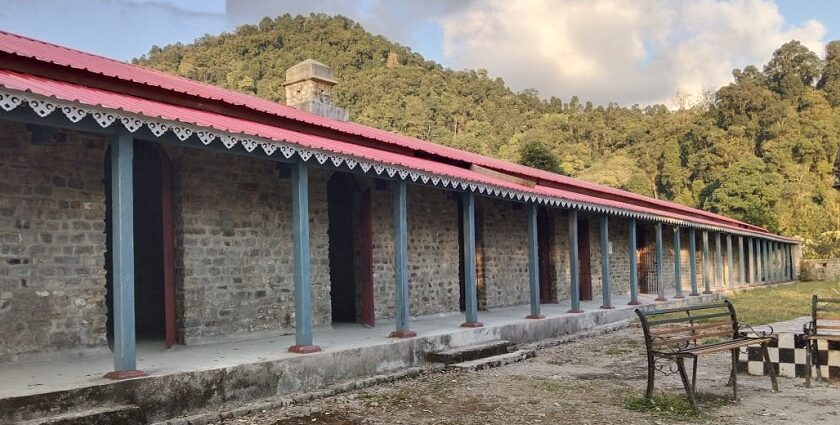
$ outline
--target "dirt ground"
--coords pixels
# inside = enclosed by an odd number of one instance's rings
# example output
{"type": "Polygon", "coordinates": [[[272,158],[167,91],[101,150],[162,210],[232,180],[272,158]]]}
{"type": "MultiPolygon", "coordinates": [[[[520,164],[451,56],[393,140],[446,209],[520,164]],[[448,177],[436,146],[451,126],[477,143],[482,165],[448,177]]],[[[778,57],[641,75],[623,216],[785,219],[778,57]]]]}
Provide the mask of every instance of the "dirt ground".
{"type": "Polygon", "coordinates": [[[303,424],[353,425],[370,424],[586,424],[664,424],[678,422],[746,424],[840,424],[840,384],[816,383],[808,390],[801,379],[779,378],[780,392],[772,392],[769,378],[739,374],[739,401],[731,401],[731,389],[725,386],[728,375],[729,355],[724,353],[701,358],[698,374],[698,391],[704,394],[700,413],[694,414],[684,408],[684,393],[678,376],[657,375],[657,392],[663,401],[654,406],[644,404],[641,397],[646,383],[646,369],[641,332],[634,328],[538,351],[535,358],[504,367],[476,372],[448,372],[431,374],[352,392],[306,404],[228,420],[224,424],[298,425],[303,424]]]}

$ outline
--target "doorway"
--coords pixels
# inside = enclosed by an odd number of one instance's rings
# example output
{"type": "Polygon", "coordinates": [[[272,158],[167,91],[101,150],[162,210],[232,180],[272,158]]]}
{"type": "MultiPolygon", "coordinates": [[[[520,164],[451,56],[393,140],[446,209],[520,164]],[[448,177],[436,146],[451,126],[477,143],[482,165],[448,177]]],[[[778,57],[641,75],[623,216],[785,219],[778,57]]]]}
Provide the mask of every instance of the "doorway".
{"type": "Polygon", "coordinates": [[[641,224],[637,224],[636,232],[637,236],[636,253],[637,251],[637,276],[639,288],[639,292],[643,294],[648,294],[656,292],[656,273],[655,245],[648,242],[650,238],[646,230],[645,226],[641,224]]]}
{"type": "Polygon", "coordinates": [[[578,243],[580,300],[592,300],[593,296],[592,285],[591,260],[591,251],[590,236],[589,221],[585,219],[578,219],[578,243]]]}
{"type": "Polygon", "coordinates": [[[327,183],[329,256],[330,272],[332,323],[362,323],[369,326],[374,326],[372,282],[372,244],[371,197],[369,189],[362,190],[354,177],[350,173],[335,172],[327,183]]]}
{"type": "Polygon", "coordinates": [[[539,291],[541,303],[552,303],[556,302],[555,288],[556,288],[556,273],[554,261],[554,225],[547,209],[543,207],[539,207],[537,214],[537,227],[539,275],[539,291]]]}
{"type": "MultiPolygon", "coordinates": [[[[173,210],[171,163],[163,150],[158,145],[137,139],[134,143],[132,172],[133,178],[134,273],[134,302],[136,339],[151,341],[165,341],[167,348],[175,343],[174,262],[173,210]]],[[[114,335],[113,272],[112,252],[113,246],[112,221],[112,201],[111,150],[106,150],[104,182],[106,205],[106,245],[105,260],[106,276],[107,340],[112,344],[114,335]]]]}

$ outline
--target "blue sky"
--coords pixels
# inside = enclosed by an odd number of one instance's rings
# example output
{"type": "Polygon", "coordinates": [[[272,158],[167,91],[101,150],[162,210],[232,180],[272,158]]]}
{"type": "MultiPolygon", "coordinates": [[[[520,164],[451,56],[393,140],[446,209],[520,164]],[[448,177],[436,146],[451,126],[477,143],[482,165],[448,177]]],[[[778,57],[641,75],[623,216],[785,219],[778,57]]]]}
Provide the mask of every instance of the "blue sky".
{"type": "Polygon", "coordinates": [[[0,29],[128,61],[143,54],[152,46],[191,41],[206,33],[215,34],[245,23],[257,23],[262,16],[317,12],[350,16],[372,31],[413,48],[426,57],[455,68],[483,68],[507,81],[514,89],[535,88],[541,93],[566,98],[574,95],[600,103],[615,101],[623,104],[665,102],[677,92],[699,92],[728,82],[732,68],[764,63],[775,48],[783,42],[795,37],[822,55],[822,43],[840,37],[840,17],[836,0],[701,0],[683,3],[664,0],[616,0],[606,3],[582,0],[251,0],[0,0],[0,29]]]}

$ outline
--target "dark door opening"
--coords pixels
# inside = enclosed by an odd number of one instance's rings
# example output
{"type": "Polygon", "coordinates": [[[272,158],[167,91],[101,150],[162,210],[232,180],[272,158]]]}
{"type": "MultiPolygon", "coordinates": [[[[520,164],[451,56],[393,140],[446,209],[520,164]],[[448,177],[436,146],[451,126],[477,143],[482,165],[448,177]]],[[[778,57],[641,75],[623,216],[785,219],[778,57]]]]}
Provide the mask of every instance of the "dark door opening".
{"type": "Polygon", "coordinates": [[[636,246],[637,256],[637,275],[639,287],[639,292],[645,294],[656,292],[656,275],[655,252],[655,246],[648,243],[648,235],[643,224],[637,224],[637,242],[636,246]]]}
{"type": "Polygon", "coordinates": [[[541,303],[552,303],[557,301],[555,296],[556,286],[556,274],[554,260],[554,228],[553,223],[546,208],[538,208],[537,219],[537,226],[539,277],[539,290],[541,303]]]}
{"type": "MultiPolygon", "coordinates": [[[[171,173],[165,154],[159,147],[149,142],[136,140],[134,144],[133,176],[134,240],[134,304],[136,337],[140,340],[166,341],[168,347],[174,343],[174,264],[172,260],[172,222],[171,173]]],[[[104,185],[106,200],[106,277],[107,335],[109,342],[113,343],[114,329],[113,316],[112,229],[111,156],[110,148],[106,151],[104,185]]]]}
{"type": "Polygon", "coordinates": [[[362,192],[353,176],[347,173],[335,172],[327,184],[329,228],[328,226],[332,319],[333,323],[362,323],[373,326],[373,319],[371,217],[369,191],[362,192]]]}
{"type": "Polygon", "coordinates": [[[588,220],[578,219],[578,240],[579,272],[580,300],[592,300],[593,295],[592,290],[591,256],[589,224],[588,220]]]}

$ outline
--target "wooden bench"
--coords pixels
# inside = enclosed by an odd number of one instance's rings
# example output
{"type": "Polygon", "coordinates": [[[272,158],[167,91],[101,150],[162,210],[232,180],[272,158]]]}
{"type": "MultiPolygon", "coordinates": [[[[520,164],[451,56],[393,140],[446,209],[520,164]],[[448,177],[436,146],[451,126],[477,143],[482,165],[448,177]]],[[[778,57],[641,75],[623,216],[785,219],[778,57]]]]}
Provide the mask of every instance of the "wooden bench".
{"type": "Polygon", "coordinates": [[[810,387],[812,374],[812,365],[816,366],[818,379],[822,379],[818,346],[818,341],[822,340],[829,341],[840,341],[840,298],[820,298],[813,294],[811,304],[811,321],[804,325],[804,333],[806,341],[806,387],[810,387]]]}
{"type": "MultiPolygon", "coordinates": [[[[740,324],[737,320],[735,309],[727,299],[723,303],[649,311],[635,310],[639,317],[644,334],[648,365],[648,376],[646,398],[650,399],[653,395],[655,375],[656,370],[667,374],[662,365],[657,367],[656,362],[663,359],[675,362],[692,408],[696,408],[696,383],[698,356],[730,350],[732,362],[729,383],[733,389],[733,397],[737,400],[737,367],[740,349],[749,346],[758,345],[762,348],[765,366],[769,373],[773,390],[779,391],[775,373],[770,361],[767,344],[773,340],[771,327],[770,332],[757,332],[747,325],[740,324]],[[690,358],[693,362],[692,378],[689,383],[685,366],[685,358],[690,358]]],[[[669,367],[670,372],[675,372],[669,367]]]]}

